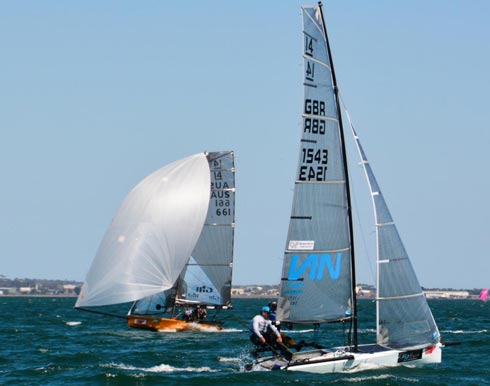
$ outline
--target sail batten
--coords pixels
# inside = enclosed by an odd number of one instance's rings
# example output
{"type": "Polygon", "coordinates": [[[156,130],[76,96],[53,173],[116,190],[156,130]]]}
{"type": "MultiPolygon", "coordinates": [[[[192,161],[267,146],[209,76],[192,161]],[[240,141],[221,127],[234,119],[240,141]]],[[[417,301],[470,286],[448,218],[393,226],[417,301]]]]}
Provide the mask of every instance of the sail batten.
{"type": "Polygon", "coordinates": [[[312,62],[319,64],[323,66],[327,69],[330,70],[330,68],[328,64],[322,61],[315,58],[311,55],[307,54],[304,54],[303,57],[303,59],[307,59],[311,61],[312,62]]]}
{"type": "Polygon", "coordinates": [[[347,182],[344,180],[340,180],[322,181],[312,181],[296,180],[295,183],[298,184],[305,184],[303,185],[312,184],[319,184],[317,185],[326,184],[344,184],[347,182]]]}
{"type": "Polygon", "coordinates": [[[378,227],[382,227],[394,225],[396,224],[393,222],[386,222],[384,223],[376,223],[375,226],[378,227]]]}
{"type": "Polygon", "coordinates": [[[384,264],[391,263],[404,260],[409,260],[408,257],[401,257],[399,258],[393,257],[391,258],[382,260],[378,260],[378,264],[384,264]]]}
{"type": "Polygon", "coordinates": [[[378,297],[374,300],[378,301],[383,300],[396,300],[401,299],[412,298],[420,296],[425,296],[425,294],[424,292],[415,293],[415,294],[400,296],[382,297],[378,297]]]}
{"type": "Polygon", "coordinates": [[[338,119],[334,117],[328,117],[316,115],[308,114],[303,114],[302,117],[305,118],[314,118],[323,121],[327,121],[331,122],[338,123],[338,119]]]}

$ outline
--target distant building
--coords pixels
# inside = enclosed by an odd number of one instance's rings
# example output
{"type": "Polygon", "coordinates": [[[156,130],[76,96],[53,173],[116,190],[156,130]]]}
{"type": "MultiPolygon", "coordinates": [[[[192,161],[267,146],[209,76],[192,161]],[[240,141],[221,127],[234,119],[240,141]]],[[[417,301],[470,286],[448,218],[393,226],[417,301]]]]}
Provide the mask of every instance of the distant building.
{"type": "Polygon", "coordinates": [[[258,298],[263,297],[274,298],[278,296],[279,294],[278,290],[278,286],[269,285],[265,286],[249,285],[242,286],[233,286],[231,292],[232,296],[239,297],[243,297],[258,298]]]}
{"type": "Polygon", "coordinates": [[[426,293],[425,294],[428,299],[465,299],[469,297],[470,295],[468,291],[464,291],[438,290],[428,290],[424,292],[426,293]]]}
{"type": "Polygon", "coordinates": [[[245,290],[242,288],[232,288],[232,292],[231,290],[232,295],[245,295],[245,290]]]}
{"type": "Polygon", "coordinates": [[[363,284],[356,286],[355,292],[356,291],[357,298],[371,298],[375,297],[376,290],[374,287],[367,285],[363,284]]]}
{"type": "Polygon", "coordinates": [[[0,295],[11,295],[17,293],[17,289],[13,287],[3,287],[1,288],[0,289],[0,295]]]}
{"type": "Polygon", "coordinates": [[[78,286],[70,284],[66,284],[64,285],[63,286],[63,293],[66,294],[73,294],[75,290],[76,287],[78,286]]]}

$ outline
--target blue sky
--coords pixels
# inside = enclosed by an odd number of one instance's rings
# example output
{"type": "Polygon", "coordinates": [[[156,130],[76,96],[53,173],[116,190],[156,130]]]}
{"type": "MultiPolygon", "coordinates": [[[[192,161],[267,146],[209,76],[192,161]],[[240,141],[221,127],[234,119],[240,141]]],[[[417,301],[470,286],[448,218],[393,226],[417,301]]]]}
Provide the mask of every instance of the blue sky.
{"type": "MultiPolygon", "coordinates": [[[[0,273],[12,278],[24,277],[83,280],[112,216],[128,191],[146,175],[173,160],[206,150],[235,150],[237,177],[236,235],[234,284],[278,284],[288,224],[301,124],[302,43],[299,1],[229,1],[143,2],[90,0],[81,2],[37,1],[5,2],[0,15],[0,44],[3,50],[0,65],[0,170],[3,180],[0,191],[0,273]]],[[[325,2],[325,14],[339,86],[423,287],[481,288],[490,285],[490,257],[487,249],[490,225],[488,151],[490,145],[488,93],[490,86],[490,2],[484,0],[464,1],[388,1],[334,0],[325,2]]],[[[360,282],[373,283],[372,224],[362,226],[367,248],[360,244],[357,276],[360,282]]],[[[359,185],[354,193],[360,214],[372,214],[366,188],[359,185]]],[[[353,153],[350,159],[356,164],[358,155],[353,153]]]]}

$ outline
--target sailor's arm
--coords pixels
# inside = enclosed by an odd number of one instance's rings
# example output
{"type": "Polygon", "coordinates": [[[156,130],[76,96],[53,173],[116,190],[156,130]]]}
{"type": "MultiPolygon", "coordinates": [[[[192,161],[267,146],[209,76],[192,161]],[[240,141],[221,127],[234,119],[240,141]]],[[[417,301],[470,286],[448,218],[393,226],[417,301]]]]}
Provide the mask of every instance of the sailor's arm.
{"type": "Polygon", "coordinates": [[[270,321],[269,320],[270,324],[269,325],[272,330],[276,335],[277,337],[276,342],[281,343],[282,343],[282,338],[280,333],[276,326],[270,321]]]}

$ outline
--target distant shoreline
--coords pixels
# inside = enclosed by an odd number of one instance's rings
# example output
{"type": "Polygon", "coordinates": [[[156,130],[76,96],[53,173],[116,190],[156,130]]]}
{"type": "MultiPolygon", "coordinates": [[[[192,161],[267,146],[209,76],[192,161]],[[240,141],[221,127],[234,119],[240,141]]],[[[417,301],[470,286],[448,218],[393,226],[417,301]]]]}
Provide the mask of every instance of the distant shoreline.
{"type": "MultiPolygon", "coordinates": [[[[44,298],[48,297],[57,298],[76,298],[79,296],[75,294],[0,294],[0,298],[4,298],[25,297],[35,297],[44,298]]],[[[231,298],[246,298],[261,299],[259,298],[266,299],[272,299],[276,297],[268,295],[232,295],[231,298]]]]}
{"type": "MultiPolygon", "coordinates": [[[[72,298],[76,299],[78,295],[72,294],[0,294],[0,298],[72,298]]],[[[266,295],[232,295],[231,298],[234,299],[274,299],[277,297],[266,295]]],[[[452,297],[447,298],[445,297],[429,298],[428,300],[479,300],[478,296],[471,296],[467,297],[456,298],[452,297]]],[[[358,297],[357,300],[374,300],[374,297],[358,297]]]]}

